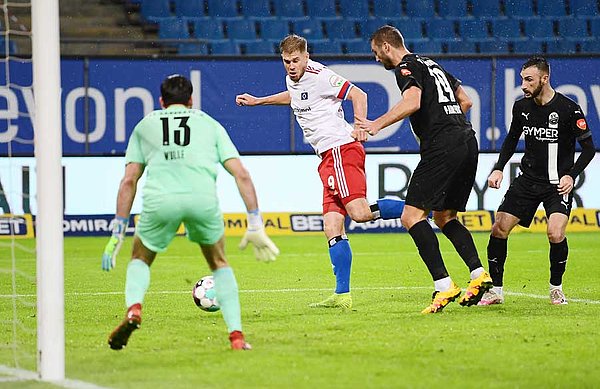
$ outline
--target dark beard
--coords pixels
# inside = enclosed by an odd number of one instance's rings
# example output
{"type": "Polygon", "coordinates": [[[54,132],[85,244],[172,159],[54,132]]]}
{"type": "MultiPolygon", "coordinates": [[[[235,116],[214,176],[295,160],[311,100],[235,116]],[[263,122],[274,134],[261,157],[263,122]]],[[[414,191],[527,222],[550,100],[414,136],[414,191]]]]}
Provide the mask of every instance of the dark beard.
{"type": "Polygon", "coordinates": [[[536,98],[541,92],[542,88],[542,84],[540,82],[540,85],[532,92],[530,97],[528,98],[532,99],[536,98]]]}

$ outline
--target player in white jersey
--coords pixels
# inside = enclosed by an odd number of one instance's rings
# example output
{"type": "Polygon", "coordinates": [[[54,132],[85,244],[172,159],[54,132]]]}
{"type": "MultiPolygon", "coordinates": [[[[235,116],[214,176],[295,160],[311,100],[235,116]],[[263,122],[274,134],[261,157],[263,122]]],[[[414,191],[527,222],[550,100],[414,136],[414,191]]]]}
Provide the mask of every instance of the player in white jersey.
{"type": "Polygon", "coordinates": [[[336,281],[335,293],[322,302],[311,304],[311,307],[340,308],[349,309],[353,306],[350,291],[350,274],[352,254],[344,228],[344,220],[347,213],[355,222],[366,222],[380,217],[385,219],[398,218],[402,212],[405,202],[394,199],[381,199],[370,206],[366,199],[365,152],[361,142],[366,141],[368,134],[357,126],[354,127],[345,121],[342,106],[344,100],[352,101],[355,120],[367,118],[367,96],[365,92],[325,66],[309,59],[306,39],[296,35],[290,35],[281,40],[280,47],[284,67],[287,73],[286,82],[287,90],[279,93],[263,97],[256,97],[246,93],[236,96],[236,103],[241,106],[270,105],[290,105],[302,130],[306,139],[322,159],[318,169],[323,186],[323,203],[324,231],[328,240],[330,257],[336,281]]]}

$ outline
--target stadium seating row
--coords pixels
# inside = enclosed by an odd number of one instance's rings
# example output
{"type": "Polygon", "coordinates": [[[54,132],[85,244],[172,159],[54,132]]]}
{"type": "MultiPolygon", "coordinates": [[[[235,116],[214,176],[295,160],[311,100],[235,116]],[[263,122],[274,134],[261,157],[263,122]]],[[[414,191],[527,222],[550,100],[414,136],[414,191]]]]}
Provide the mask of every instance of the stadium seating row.
{"type": "Polygon", "coordinates": [[[167,17],[150,19],[158,23],[159,39],[188,39],[193,38],[211,40],[233,39],[238,40],[252,40],[261,39],[278,41],[290,32],[294,32],[310,40],[315,39],[345,40],[368,39],[377,28],[385,24],[390,24],[399,28],[407,40],[431,39],[446,42],[461,40],[479,41],[496,39],[514,41],[531,39],[552,40],[559,38],[573,39],[579,41],[592,40],[596,37],[600,37],[600,18],[588,19],[562,18],[557,20],[547,19],[535,19],[526,21],[522,19],[466,20],[456,21],[444,19],[423,21],[412,19],[377,18],[358,22],[351,20],[322,21],[315,19],[300,20],[291,22],[279,19],[257,21],[249,19],[244,19],[226,22],[220,19],[167,17]]]}
{"type": "Polygon", "coordinates": [[[448,18],[499,18],[504,17],[537,18],[573,16],[578,17],[600,17],[600,7],[597,0],[435,0],[270,0],[126,0],[138,5],[144,18],[176,16],[185,17],[198,17],[237,18],[241,17],[258,18],[268,18],[277,17],[291,19],[300,19],[305,18],[366,20],[370,17],[388,17],[427,18],[439,17],[448,18]]]}
{"type": "MultiPolygon", "coordinates": [[[[560,39],[545,41],[531,40],[507,41],[490,40],[477,42],[460,40],[447,42],[431,40],[407,41],[408,49],[417,53],[430,54],[475,54],[479,53],[492,54],[527,54],[532,53],[569,54],[581,52],[600,52],[600,39],[589,40],[582,42],[560,39]]],[[[177,45],[179,55],[272,55],[278,52],[277,43],[269,40],[239,41],[225,39],[208,42],[181,43],[177,45]]],[[[349,55],[370,53],[370,46],[368,41],[362,40],[354,40],[345,42],[325,39],[309,41],[309,51],[314,54],[330,54],[334,55],[349,54],[349,55]]]]}

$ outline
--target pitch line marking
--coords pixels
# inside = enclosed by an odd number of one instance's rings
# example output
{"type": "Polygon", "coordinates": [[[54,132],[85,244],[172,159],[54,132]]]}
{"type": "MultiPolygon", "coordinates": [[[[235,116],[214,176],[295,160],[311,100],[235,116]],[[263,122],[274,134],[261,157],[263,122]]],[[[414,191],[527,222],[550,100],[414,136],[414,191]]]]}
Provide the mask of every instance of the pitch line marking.
{"type": "MultiPolygon", "coordinates": [[[[331,288],[282,288],[280,289],[242,289],[238,291],[241,293],[288,293],[311,292],[324,292],[331,291],[331,288]]],[[[355,287],[351,290],[377,291],[392,290],[419,290],[423,289],[430,290],[432,287],[418,286],[398,286],[394,287],[355,287]]],[[[65,293],[65,297],[74,296],[95,296],[118,295],[123,295],[124,291],[110,291],[108,292],[81,292],[65,293]]],[[[532,298],[537,299],[548,299],[549,295],[542,295],[526,293],[505,291],[506,295],[532,298]]],[[[191,294],[191,291],[148,291],[147,294],[161,295],[182,294],[191,294]]],[[[600,304],[600,300],[573,298],[567,298],[568,302],[572,302],[594,304],[600,304]]],[[[0,298],[11,298],[16,297],[20,298],[33,297],[37,296],[33,294],[20,294],[18,295],[0,295],[0,298]]]]}
{"type": "Polygon", "coordinates": [[[59,381],[42,381],[36,372],[27,370],[14,368],[3,365],[0,365],[0,374],[6,375],[0,378],[0,382],[34,381],[41,382],[47,382],[57,386],[69,389],[108,389],[105,387],[99,386],[95,384],[77,380],[67,379],[59,381]]]}

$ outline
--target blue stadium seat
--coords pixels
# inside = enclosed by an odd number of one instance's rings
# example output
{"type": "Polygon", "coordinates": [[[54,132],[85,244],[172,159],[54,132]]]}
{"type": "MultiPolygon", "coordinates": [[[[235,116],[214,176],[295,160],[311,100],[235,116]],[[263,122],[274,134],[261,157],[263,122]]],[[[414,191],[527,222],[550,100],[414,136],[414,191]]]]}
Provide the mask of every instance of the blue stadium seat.
{"type": "Polygon", "coordinates": [[[368,40],[373,33],[380,27],[389,23],[387,20],[380,18],[373,18],[365,21],[358,22],[361,34],[360,34],[364,39],[368,40]]]}
{"type": "Polygon", "coordinates": [[[273,3],[276,16],[283,18],[290,19],[299,19],[307,17],[304,12],[304,4],[303,0],[274,0],[273,3]]]}
{"type": "Polygon", "coordinates": [[[307,15],[312,18],[316,18],[326,20],[338,19],[339,17],[336,12],[335,0],[306,0],[307,15]]]}
{"type": "Polygon", "coordinates": [[[560,36],[566,38],[589,38],[587,20],[578,18],[564,18],[558,20],[559,32],[560,36]]]}
{"type": "Polygon", "coordinates": [[[582,42],[581,45],[581,51],[587,53],[596,53],[600,54],[600,39],[597,38],[592,40],[582,42]]]}
{"type": "Polygon", "coordinates": [[[241,40],[257,40],[256,25],[255,20],[244,19],[242,20],[231,21],[226,24],[227,33],[228,39],[241,40]]]}
{"type": "Polygon", "coordinates": [[[179,17],[201,17],[205,16],[204,9],[204,0],[174,0],[175,8],[175,15],[179,17]]]}
{"type": "Polygon", "coordinates": [[[369,0],[340,0],[340,13],[343,18],[349,20],[362,21],[366,20],[369,16],[369,0]]]}
{"type": "Polygon", "coordinates": [[[571,13],[577,17],[587,17],[592,18],[600,16],[600,12],[599,5],[598,1],[590,0],[570,0],[570,7],[571,13]]]}
{"type": "Polygon", "coordinates": [[[512,42],[513,52],[519,54],[530,54],[528,55],[540,54],[542,51],[542,46],[541,42],[536,40],[529,39],[527,40],[523,40],[512,42]]]}
{"type": "Polygon", "coordinates": [[[401,1],[395,0],[381,0],[373,2],[373,16],[381,18],[402,17],[403,15],[402,6],[401,1]]]}
{"type": "MultiPolygon", "coordinates": [[[[17,45],[15,41],[9,39],[9,43],[8,52],[9,55],[18,54],[18,49],[17,45]]],[[[5,36],[0,36],[0,47],[3,51],[6,43],[6,39],[5,36]]]]}
{"type": "Polygon", "coordinates": [[[437,54],[442,53],[442,45],[440,41],[428,40],[420,40],[422,41],[409,42],[409,48],[410,50],[419,54],[437,54]]]}
{"type": "MultiPolygon", "coordinates": [[[[550,18],[558,17],[562,17],[566,16],[566,6],[564,0],[537,0],[537,12],[538,16],[545,17],[552,17],[550,18]]],[[[592,0],[590,1],[596,1],[592,0]]]]}
{"type": "Polygon", "coordinates": [[[208,10],[208,15],[212,17],[226,19],[234,19],[239,18],[237,2],[236,0],[207,0],[208,10]]]}
{"type": "Polygon", "coordinates": [[[548,19],[532,19],[525,22],[524,26],[525,34],[531,38],[544,40],[555,36],[554,32],[553,21],[548,19]]]}
{"type": "Polygon", "coordinates": [[[169,0],[155,0],[151,1],[144,1],[141,5],[141,17],[144,21],[148,21],[153,18],[162,18],[171,16],[170,8],[170,4],[169,0]]]}
{"type": "Polygon", "coordinates": [[[178,46],[178,55],[208,55],[208,44],[203,42],[194,43],[190,42],[191,43],[180,43],[178,46]]]}
{"type": "Polygon", "coordinates": [[[509,17],[524,18],[529,18],[534,17],[533,1],[529,0],[504,0],[505,10],[505,15],[509,17]]]}
{"type": "MultiPolygon", "coordinates": [[[[413,18],[427,18],[425,19],[433,18],[435,15],[434,2],[429,0],[406,0],[406,16],[413,18]]],[[[393,17],[393,15],[389,15],[389,17],[393,17]]]]}
{"type": "Polygon", "coordinates": [[[244,50],[245,54],[254,55],[271,55],[275,54],[275,50],[274,43],[270,41],[260,40],[244,42],[244,50]]]}
{"type": "Polygon", "coordinates": [[[393,26],[399,29],[405,39],[413,40],[424,39],[423,30],[423,22],[419,19],[388,19],[388,24],[393,26]]]}
{"type": "Polygon", "coordinates": [[[264,20],[260,21],[261,38],[267,40],[279,42],[286,36],[290,34],[289,21],[284,20],[275,19],[277,20],[264,20]]]}
{"type": "Polygon", "coordinates": [[[467,20],[461,20],[459,23],[459,28],[461,39],[482,41],[490,38],[489,33],[489,28],[487,22],[484,20],[471,19],[467,20]]]}
{"type": "Polygon", "coordinates": [[[494,40],[489,41],[478,42],[479,48],[479,52],[483,54],[507,54],[509,51],[509,47],[508,42],[504,41],[494,40]]]}
{"type": "Polygon", "coordinates": [[[600,37],[600,19],[591,19],[590,22],[591,35],[597,39],[599,39],[600,37]]]}
{"type": "Polygon", "coordinates": [[[273,18],[271,11],[271,7],[270,0],[242,0],[241,3],[242,16],[249,18],[254,18],[264,20],[264,19],[273,18]]]}
{"type": "Polygon", "coordinates": [[[356,29],[356,22],[349,20],[338,20],[334,21],[326,21],[324,22],[327,35],[330,40],[348,40],[357,38],[356,29]]]}
{"type": "Polygon", "coordinates": [[[158,35],[159,39],[189,39],[190,35],[188,26],[187,19],[180,18],[174,17],[170,17],[166,18],[157,18],[152,20],[158,21],[159,30],[158,31],[158,35]]]}
{"type": "Polygon", "coordinates": [[[461,40],[451,41],[447,42],[447,53],[476,53],[476,46],[475,42],[471,41],[461,40]]]}
{"type": "Polygon", "coordinates": [[[425,24],[427,32],[427,36],[431,39],[442,41],[449,41],[457,39],[455,29],[455,25],[454,21],[442,19],[443,20],[427,20],[425,24]]]}
{"type": "Polygon", "coordinates": [[[306,20],[302,20],[296,21],[292,23],[293,27],[294,33],[304,37],[309,40],[316,39],[324,39],[323,29],[322,26],[322,22],[316,19],[310,19],[306,20]]]}
{"type": "Polygon", "coordinates": [[[220,40],[224,39],[223,23],[220,20],[207,18],[199,19],[193,21],[194,32],[194,36],[199,39],[216,40],[220,40]]]}
{"type": "Polygon", "coordinates": [[[492,32],[493,36],[502,40],[510,41],[514,41],[520,39],[524,39],[521,32],[521,21],[517,19],[496,19],[492,21],[492,32]]]}
{"type": "Polygon", "coordinates": [[[478,1],[472,1],[472,13],[474,17],[481,18],[497,18],[501,16],[500,1],[498,0],[482,0],[478,1]]]}
{"type": "Polygon", "coordinates": [[[571,54],[576,53],[576,43],[573,41],[565,39],[556,39],[545,42],[544,51],[549,54],[571,54]]]}
{"type": "Polygon", "coordinates": [[[358,40],[348,41],[345,43],[346,53],[349,54],[371,54],[371,48],[369,40],[362,40],[358,40]]]}
{"type": "Polygon", "coordinates": [[[310,54],[342,54],[341,45],[339,41],[323,40],[315,40],[308,43],[309,49],[310,54]]]}
{"type": "Polygon", "coordinates": [[[240,55],[240,49],[238,44],[232,41],[227,39],[227,40],[214,41],[210,42],[210,55],[240,55]]]}
{"type": "Polygon", "coordinates": [[[467,10],[467,4],[466,0],[439,0],[439,13],[440,17],[448,18],[453,19],[459,19],[468,17],[467,10]]]}

